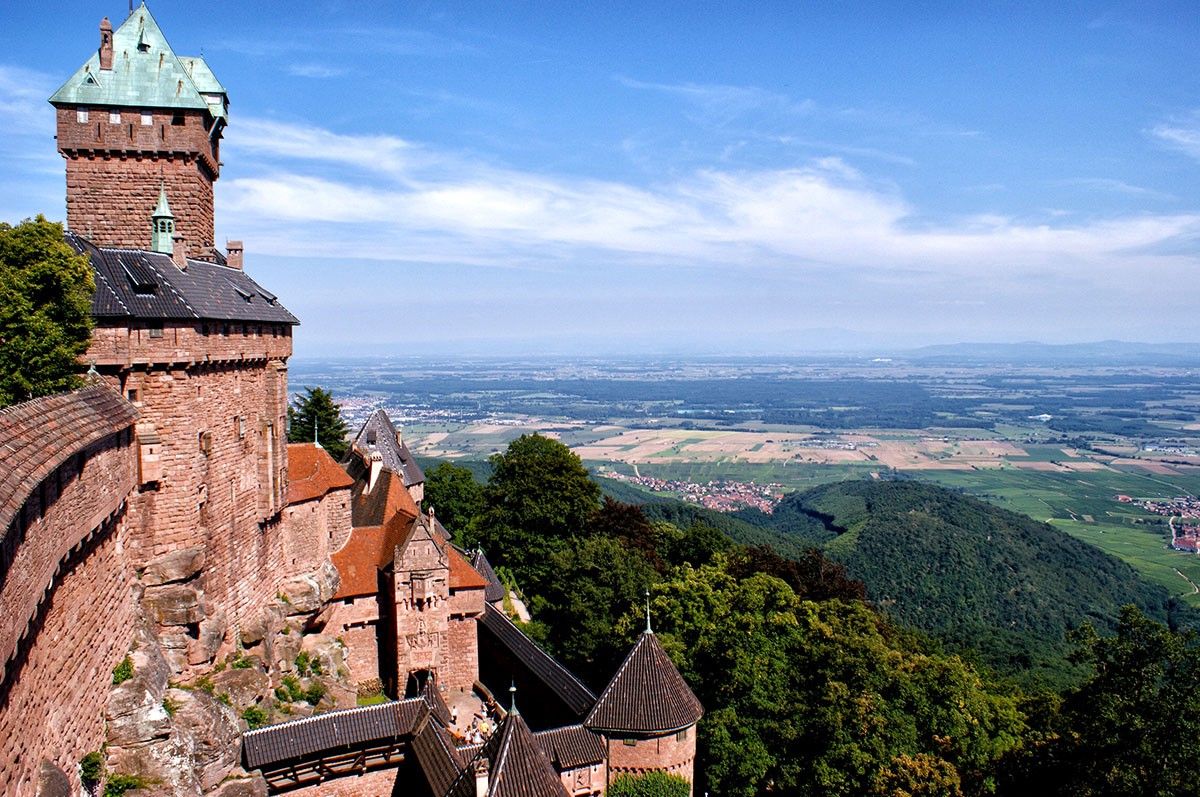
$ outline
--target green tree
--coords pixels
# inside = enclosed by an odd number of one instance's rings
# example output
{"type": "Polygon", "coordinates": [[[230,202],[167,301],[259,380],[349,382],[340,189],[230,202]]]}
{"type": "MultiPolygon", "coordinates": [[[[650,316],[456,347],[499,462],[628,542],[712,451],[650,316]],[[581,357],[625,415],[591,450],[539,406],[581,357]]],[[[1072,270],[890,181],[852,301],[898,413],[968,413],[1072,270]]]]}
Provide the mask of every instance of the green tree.
{"type": "Polygon", "coordinates": [[[334,459],[340,461],[349,450],[348,429],[330,392],[318,387],[308,387],[304,396],[298,397],[288,409],[289,430],[288,435],[289,442],[313,442],[315,426],[317,440],[334,459]]]}
{"type": "Polygon", "coordinates": [[[425,509],[432,507],[441,523],[454,534],[463,535],[470,523],[483,509],[483,486],[477,482],[471,470],[448,462],[442,462],[426,473],[423,504],[425,509]]]}
{"type": "Polygon", "coordinates": [[[1173,632],[1129,605],[1122,610],[1115,637],[1101,637],[1088,628],[1078,635],[1076,656],[1092,667],[1093,673],[1083,684],[1065,695],[1055,732],[1033,748],[1015,768],[1022,775],[1009,786],[1011,793],[1028,793],[1031,784],[1045,794],[1091,797],[1101,795],[1162,797],[1200,794],[1200,724],[1200,640],[1192,633],[1173,632]]]}
{"type": "Polygon", "coordinates": [[[95,287],[88,257],[77,255],[65,241],[61,224],[50,222],[40,215],[36,219],[24,221],[16,226],[0,223],[0,406],[79,387],[80,358],[88,348],[92,326],[91,303],[95,287]]]}
{"type": "Polygon", "coordinates": [[[513,441],[503,453],[493,455],[489,460],[493,469],[484,491],[485,508],[473,541],[481,544],[495,562],[511,568],[526,591],[535,598],[551,576],[550,555],[564,548],[569,538],[583,531],[589,519],[599,506],[600,491],[577,456],[561,443],[538,434],[525,434],[513,441]]]}
{"type": "Polygon", "coordinates": [[[610,797],[687,797],[691,792],[691,787],[688,781],[679,776],[662,772],[651,772],[639,775],[622,774],[617,776],[608,787],[606,794],[610,797]]]}

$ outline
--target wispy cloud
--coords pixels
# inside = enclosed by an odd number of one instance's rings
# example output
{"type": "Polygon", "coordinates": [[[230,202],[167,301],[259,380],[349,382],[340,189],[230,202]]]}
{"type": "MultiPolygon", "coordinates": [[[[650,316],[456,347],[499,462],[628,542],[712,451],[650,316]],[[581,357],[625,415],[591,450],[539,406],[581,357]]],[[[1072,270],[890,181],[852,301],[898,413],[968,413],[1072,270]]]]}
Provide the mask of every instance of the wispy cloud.
{"type": "Polygon", "coordinates": [[[1097,177],[1088,177],[1084,178],[1072,178],[1058,181],[1054,184],[1084,188],[1088,190],[1105,192],[1152,200],[1173,200],[1178,198],[1171,194],[1132,184],[1118,179],[1097,177]]]}
{"type": "Polygon", "coordinates": [[[345,68],[337,67],[316,63],[300,63],[288,65],[288,73],[295,76],[307,78],[326,79],[344,76],[350,71],[345,68]]]}
{"type": "Polygon", "coordinates": [[[1170,247],[1181,238],[1200,235],[1200,214],[1144,214],[1069,222],[1046,213],[1040,220],[981,214],[932,225],[890,182],[875,180],[836,157],[817,159],[795,169],[699,170],[669,182],[648,186],[518,170],[476,161],[391,137],[346,135],[314,127],[240,119],[241,134],[230,142],[258,162],[257,174],[222,182],[224,211],[263,232],[277,254],[356,254],[367,257],[437,261],[452,259],[481,264],[572,262],[601,256],[657,264],[725,263],[784,269],[829,266],[880,272],[902,269],[990,275],[1026,273],[1030,268],[1099,278],[1105,272],[1198,262],[1194,254],[1170,254],[1170,247]]]}
{"type": "Polygon", "coordinates": [[[43,73],[9,65],[0,64],[0,115],[4,120],[5,134],[42,134],[54,129],[54,110],[46,101],[58,84],[51,77],[43,73]]]}
{"type": "Polygon", "coordinates": [[[1200,109],[1186,115],[1172,118],[1156,125],[1149,130],[1149,134],[1165,146],[1179,151],[1195,159],[1200,160],[1200,109]]]}

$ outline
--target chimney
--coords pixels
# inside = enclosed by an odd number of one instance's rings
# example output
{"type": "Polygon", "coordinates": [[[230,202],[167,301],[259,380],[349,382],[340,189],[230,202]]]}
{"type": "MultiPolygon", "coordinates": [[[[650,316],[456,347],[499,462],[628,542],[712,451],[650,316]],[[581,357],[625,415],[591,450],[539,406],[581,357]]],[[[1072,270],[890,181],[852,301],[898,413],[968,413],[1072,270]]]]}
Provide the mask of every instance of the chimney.
{"type": "Polygon", "coordinates": [[[370,469],[368,486],[366,492],[370,493],[374,487],[382,470],[382,455],[377,451],[371,451],[369,457],[370,469]]]}
{"type": "Polygon", "coordinates": [[[173,244],[172,251],[172,259],[175,265],[182,271],[187,271],[187,254],[186,243],[183,235],[179,233],[175,233],[172,237],[173,244]]]}
{"type": "Polygon", "coordinates": [[[112,71],[113,55],[113,42],[112,44],[113,31],[111,23],[107,17],[101,20],[100,27],[99,68],[102,70],[112,71]]]}
{"type": "Polygon", "coordinates": [[[474,764],[475,785],[476,785],[475,791],[476,797],[487,797],[489,789],[489,764],[487,759],[481,756],[474,764]]]}
{"type": "Polygon", "coordinates": [[[239,241],[227,240],[226,253],[226,265],[239,270],[243,270],[243,241],[239,241]]]}

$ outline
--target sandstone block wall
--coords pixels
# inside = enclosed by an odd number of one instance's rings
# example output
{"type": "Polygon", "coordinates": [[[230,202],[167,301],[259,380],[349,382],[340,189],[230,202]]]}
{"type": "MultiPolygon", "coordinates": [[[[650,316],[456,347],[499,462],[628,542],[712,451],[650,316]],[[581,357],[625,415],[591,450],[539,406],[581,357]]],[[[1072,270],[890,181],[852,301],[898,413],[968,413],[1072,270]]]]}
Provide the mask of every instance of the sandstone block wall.
{"type": "Polygon", "coordinates": [[[80,108],[58,108],[57,113],[58,148],[66,159],[68,227],[102,246],[148,249],[151,241],[150,214],[155,207],[161,186],[166,188],[177,229],[194,252],[214,244],[214,209],[212,184],[219,174],[219,137],[210,137],[211,118],[205,111],[150,111],[147,125],[140,110],[88,108],[86,121],[80,121],[80,108]]]}
{"type": "Polygon", "coordinates": [[[438,674],[440,686],[469,692],[479,677],[477,630],[477,620],[475,616],[467,617],[452,617],[448,623],[446,635],[446,647],[443,653],[440,670],[438,674]]]}
{"type": "Polygon", "coordinates": [[[331,615],[327,626],[329,634],[342,640],[347,647],[347,666],[355,683],[360,684],[381,678],[378,645],[380,616],[378,600],[374,595],[335,602],[331,607],[331,615]]]}
{"type": "Polygon", "coordinates": [[[291,797],[389,797],[402,793],[397,787],[397,768],[387,768],[366,773],[362,775],[335,778],[322,783],[304,787],[286,792],[291,797]]]}
{"type": "Polygon", "coordinates": [[[350,491],[346,489],[337,489],[320,498],[286,506],[284,514],[286,533],[282,537],[279,549],[279,566],[288,573],[297,574],[314,571],[329,559],[330,553],[343,547],[350,536],[351,524],[350,491]]]}
{"type": "Polygon", "coordinates": [[[617,738],[609,738],[606,743],[608,758],[608,781],[622,774],[641,774],[653,770],[662,771],[682,777],[692,782],[696,747],[696,727],[692,726],[680,733],[674,733],[656,737],[632,739],[633,744],[627,744],[625,740],[617,738]]]}
{"type": "Polygon", "coordinates": [[[135,470],[131,427],[79,451],[52,472],[25,500],[20,513],[5,538],[4,566],[0,576],[0,683],[15,675],[6,671],[7,664],[18,649],[19,641],[36,633],[39,609],[73,551],[114,517],[124,512],[126,498],[133,486],[135,470]]]}
{"type": "Polygon", "coordinates": [[[78,794],[77,763],[88,752],[99,749],[104,740],[104,717],[114,667],[128,652],[134,629],[135,605],[130,593],[131,572],[122,554],[122,516],[104,522],[84,545],[62,564],[56,583],[41,606],[33,634],[0,697],[0,739],[5,739],[5,756],[0,757],[0,794],[27,797],[35,795],[37,770],[42,759],[48,759],[64,771],[78,794]]]}

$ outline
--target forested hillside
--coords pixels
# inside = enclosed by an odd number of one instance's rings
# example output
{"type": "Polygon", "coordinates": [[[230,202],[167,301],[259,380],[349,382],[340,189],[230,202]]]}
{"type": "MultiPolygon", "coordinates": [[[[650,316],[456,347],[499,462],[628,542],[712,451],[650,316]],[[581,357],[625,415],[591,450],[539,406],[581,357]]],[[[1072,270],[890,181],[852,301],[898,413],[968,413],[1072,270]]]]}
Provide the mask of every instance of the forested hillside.
{"type": "Polygon", "coordinates": [[[1036,670],[1053,680],[1065,673],[1066,633],[1088,622],[1105,632],[1114,629],[1121,607],[1130,603],[1158,621],[1180,621],[1185,607],[1173,605],[1164,589],[1144,581],[1129,565],[1044,523],[928,483],[888,481],[850,481],[825,485],[786,497],[773,516],[749,515],[765,528],[795,535],[820,548],[866,585],[869,600],[898,622],[934,633],[959,649],[975,649],[989,662],[1007,672],[1036,670]]]}

